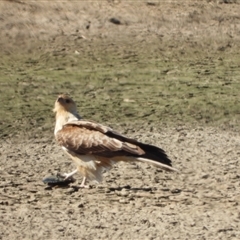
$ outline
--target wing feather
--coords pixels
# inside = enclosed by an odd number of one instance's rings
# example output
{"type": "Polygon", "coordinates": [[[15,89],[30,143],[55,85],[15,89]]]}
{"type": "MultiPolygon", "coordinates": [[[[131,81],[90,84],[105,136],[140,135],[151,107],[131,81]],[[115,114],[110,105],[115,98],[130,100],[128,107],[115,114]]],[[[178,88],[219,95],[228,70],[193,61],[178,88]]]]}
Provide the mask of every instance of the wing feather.
{"type": "Polygon", "coordinates": [[[150,159],[159,163],[169,165],[167,166],[172,166],[171,161],[166,154],[164,150],[160,148],[153,145],[147,144],[142,143],[132,138],[129,138],[117,132],[110,128],[92,121],[84,120],[80,120],[72,121],[65,124],[62,130],[57,133],[56,137],[60,144],[70,150],[74,150],[77,154],[95,154],[99,156],[108,157],[126,156],[139,157],[150,159]]]}
{"type": "Polygon", "coordinates": [[[109,137],[103,133],[97,130],[87,128],[82,126],[73,124],[74,125],[67,124],[61,129],[63,130],[58,131],[56,135],[56,139],[59,145],[63,146],[67,149],[77,154],[83,155],[88,154],[92,154],[104,157],[113,157],[133,154],[138,155],[141,153],[141,149],[135,146],[129,146],[125,144],[119,140],[109,137]]]}
{"type": "Polygon", "coordinates": [[[76,120],[66,123],[65,126],[68,125],[76,125],[80,127],[86,127],[84,128],[95,130],[100,132],[105,133],[108,131],[111,131],[112,129],[108,127],[98,123],[91,121],[82,119],[80,120],[76,120]]]}

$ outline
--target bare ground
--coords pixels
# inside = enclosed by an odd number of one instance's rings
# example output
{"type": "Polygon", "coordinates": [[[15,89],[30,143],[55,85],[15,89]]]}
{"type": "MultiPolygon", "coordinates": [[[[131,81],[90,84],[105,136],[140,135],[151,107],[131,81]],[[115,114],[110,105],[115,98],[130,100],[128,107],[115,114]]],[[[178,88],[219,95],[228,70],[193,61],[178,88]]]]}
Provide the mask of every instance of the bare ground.
{"type": "Polygon", "coordinates": [[[55,172],[71,171],[73,167],[56,145],[48,140],[18,143],[13,145],[9,141],[1,145],[2,158],[0,193],[0,209],[2,217],[0,221],[1,239],[148,239],[240,239],[240,228],[239,155],[240,139],[239,134],[210,128],[204,128],[189,129],[185,127],[179,127],[174,129],[163,129],[155,130],[148,135],[144,133],[132,134],[140,139],[156,144],[164,148],[170,154],[175,166],[179,168],[181,174],[174,174],[166,173],[145,164],[119,164],[111,171],[105,174],[103,183],[98,185],[93,184],[91,189],[78,189],[81,179],[77,177],[78,181],[68,188],[48,188],[41,182],[41,178],[55,172]]]}
{"type": "Polygon", "coordinates": [[[240,173],[239,168],[240,146],[239,125],[240,121],[239,84],[240,68],[239,55],[240,31],[239,18],[240,6],[238,1],[185,1],[181,3],[174,1],[138,1],[134,2],[124,1],[64,2],[50,1],[0,1],[0,42],[1,62],[0,97],[2,105],[0,111],[0,215],[0,239],[240,239],[240,173]],[[54,120],[51,110],[57,94],[62,91],[72,93],[85,117],[111,125],[121,132],[145,142],[155,144],[165,149],[176,168],[180,170],[179,174],[167,173],[146,164],[120,164],[104,175],[104,181],[98,185],[92,183],[92,189],[77,189],[82,177],[76,175],[78,181],[65,188],[50,188],[43,184],[42,178],[53,173],[71,171],[74,167],[71,162],[56,145],[52,135],[54,120]],[[120,25],[110,22],[111,17],[120,21],[120,25]]]}

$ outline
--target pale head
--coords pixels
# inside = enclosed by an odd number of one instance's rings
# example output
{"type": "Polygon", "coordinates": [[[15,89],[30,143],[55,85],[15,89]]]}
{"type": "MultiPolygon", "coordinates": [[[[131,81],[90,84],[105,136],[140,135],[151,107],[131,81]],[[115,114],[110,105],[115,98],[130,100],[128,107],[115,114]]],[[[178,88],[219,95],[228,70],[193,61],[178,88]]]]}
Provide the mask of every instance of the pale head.
{"type": "Polygon", "coordinates": [[[66,112],[75,113],[77,112],[77,108],[75,103],[70,96],[69,96],[65,94],[60,94],[62,95],[59,95],[55,103],[54,109],[53,111],[57,113],[62,112],[66,112]]]}
{"type": "Polygon", "coordinates": [[[62,129],[63,125],[71,121],[75,121],[81,119],[81,118],[77,112],[77,108],[75,102],[69,96],[65,94],[60,94],[62,95],[59,95],[55,103],[54,110],[53,110],[56,114],[56,119],[55,130],[55,134],[60,130],[62,129]]]}

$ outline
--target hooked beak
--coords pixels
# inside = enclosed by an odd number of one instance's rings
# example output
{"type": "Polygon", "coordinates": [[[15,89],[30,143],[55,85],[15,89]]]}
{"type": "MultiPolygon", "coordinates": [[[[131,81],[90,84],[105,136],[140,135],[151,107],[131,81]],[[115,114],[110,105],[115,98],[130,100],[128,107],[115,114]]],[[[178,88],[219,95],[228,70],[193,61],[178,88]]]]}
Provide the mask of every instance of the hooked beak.
{"type": "Polygon", "coordinates": [[[61,103],[65,100],[61,97],[59,97],[57,100],[57,102],[61,103]]]}

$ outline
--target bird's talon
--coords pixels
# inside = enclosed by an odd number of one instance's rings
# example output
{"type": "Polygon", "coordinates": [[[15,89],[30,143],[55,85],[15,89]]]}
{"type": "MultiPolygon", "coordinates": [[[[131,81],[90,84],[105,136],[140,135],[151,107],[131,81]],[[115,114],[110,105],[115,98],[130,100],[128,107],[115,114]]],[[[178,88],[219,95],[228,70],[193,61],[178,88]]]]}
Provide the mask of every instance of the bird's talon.
{"type": "Polygon", "coordinates": [[[72,176],[66,173],[65,172],[62,176],[64,177],[64,180],[66,180],[70,178],[72,176]]]}
{"type": "Polygon", "coordinates": [[[65,173],[57,173],[57,177],[63,179],[63,181],[64,181],[68,180],[72,178],[72,175],[65,173]]]}
{"type": "Polygon", "coordinates": [[[90,186],[88,185],[80,185],[79,187],[81,188],[90,189],[90,186]]]}

